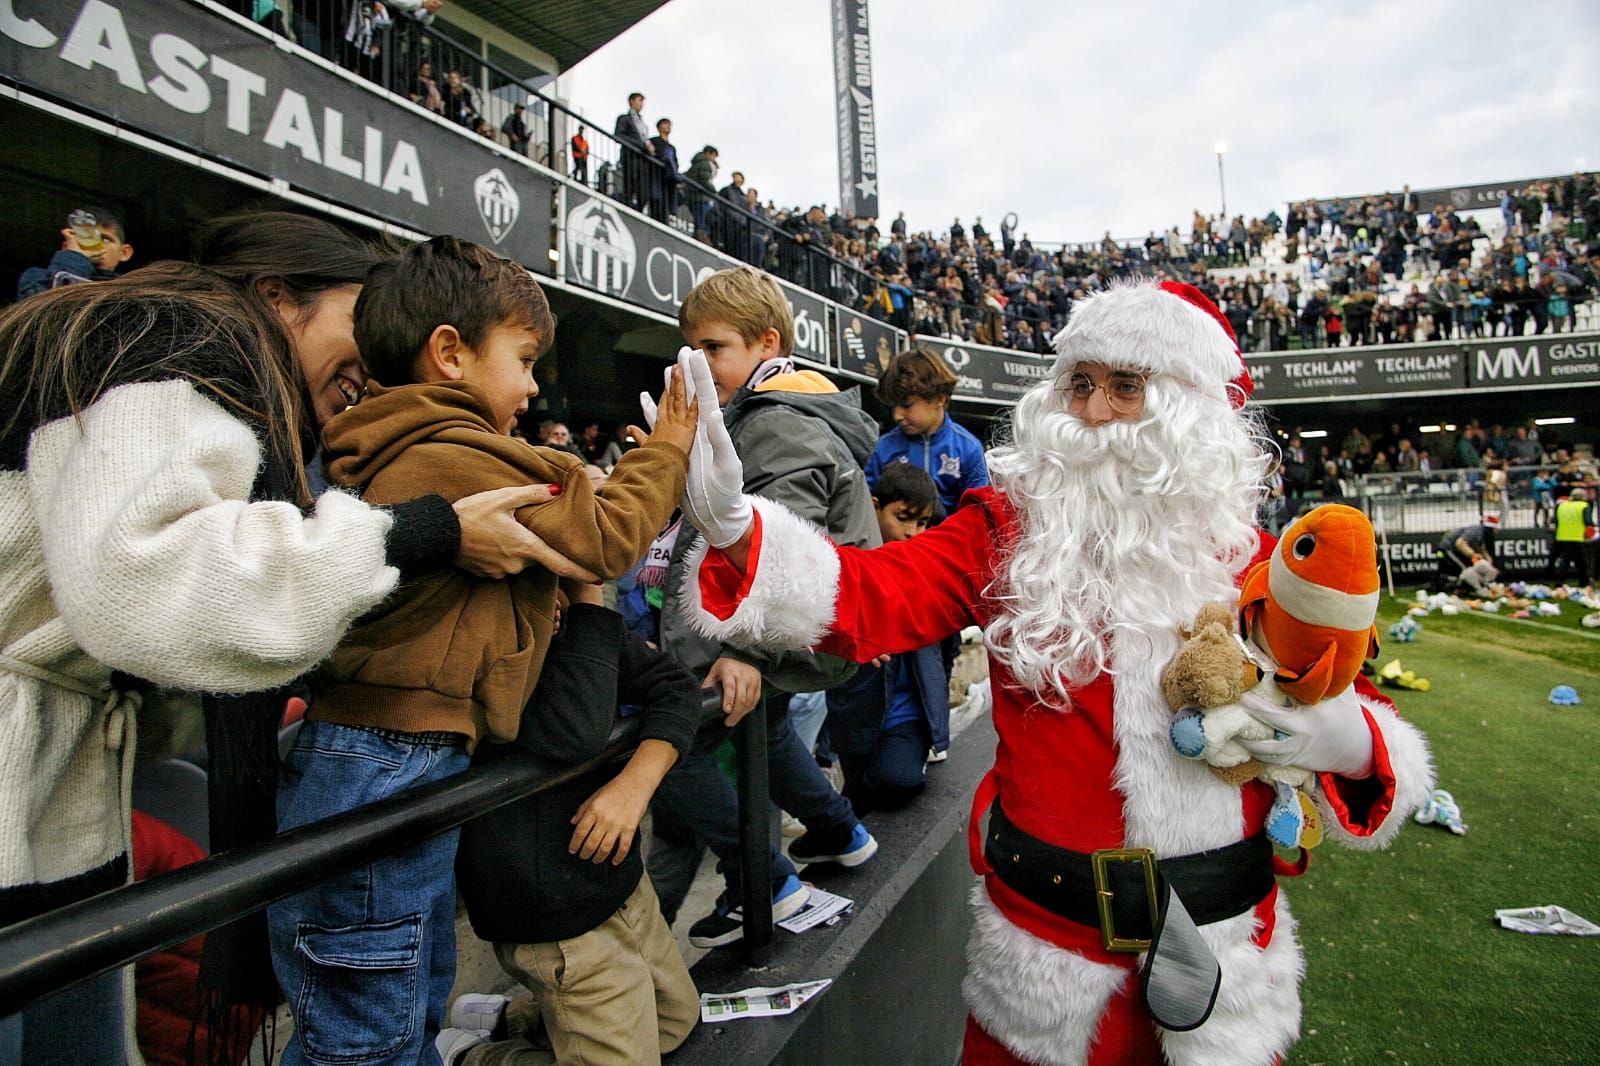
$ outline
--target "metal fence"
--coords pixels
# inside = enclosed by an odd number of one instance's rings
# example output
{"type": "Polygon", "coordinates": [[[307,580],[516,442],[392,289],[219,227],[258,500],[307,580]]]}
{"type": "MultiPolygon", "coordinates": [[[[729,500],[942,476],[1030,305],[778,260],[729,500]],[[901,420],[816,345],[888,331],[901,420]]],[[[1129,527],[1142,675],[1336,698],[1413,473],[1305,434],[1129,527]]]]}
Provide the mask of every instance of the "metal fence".
{"type": "MultiPolygon", "coordinates": [[[[562,766],[522,753],[280,835],[262,845],[222,853],[164,875],[109,891],[0,929],[0,1015],[8,1015],[53,992],[106,973],[228,923],[314,885],[629,755],[638,744],[641,724],[637,717],[619,720],[603,753],[578,766],[562,766]]],[[[741,843],[747,864],[767,868],[769,842],[764,703],[733,730],[738,757],[741,843]]],[[[744,877],[745,947],[752,965],[764,965],[772,950],[771,901],[766,876],[744,877]]],[[[721,689],[706,689],[702,708],[708,719],[721,716],[721,689]]]]}
{"type": "Polygon", "coordinates": [[[1406,472],[1361,475],[1339,479],[1339,492],[1297,496],[1289,500],[1284,519],[1320,503],[1336,502],[1359,508],[1390,534],[1444,533],[1481,521],[1486,514],[1495,513],[1506,527],[1543,528],[1552,516],[1555,499],[1554,491],[1536,487],[1536,476],[1550,467],[1508,467],[1503,486],[1490,481],[1488,471],[1476,468],[1447,470],[1435,473],[1406,472]]]}

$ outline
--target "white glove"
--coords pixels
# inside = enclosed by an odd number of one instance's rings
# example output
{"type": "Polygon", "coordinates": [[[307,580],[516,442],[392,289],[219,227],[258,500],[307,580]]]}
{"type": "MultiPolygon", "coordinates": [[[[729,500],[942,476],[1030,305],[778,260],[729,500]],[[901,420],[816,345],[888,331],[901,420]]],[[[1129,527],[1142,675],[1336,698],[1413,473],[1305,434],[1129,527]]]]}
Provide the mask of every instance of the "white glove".
{"type": "MultiPolygon", "coordinates": [[[[690,524],[699,529],[713,547],[723,548],[738,541],[753,524],[753,507],[742,489],[744,480],[742,464],[724,424],[708,362],[702,352],[685,347],[679,350],[677,365],[682,367],[688,401],[700,400],[695,438],[691,448],[687,482],[681,508],[690,524]]],[[[646,394],[641,394],[641,408],[652,429],[657,415],[655,402],[646,394]]]]}
{"type": "Polygon", "coordinates": [[[1277,703],[1254,690],[1241,696],[1238,702],[1258,721],[1286,735],[1282,738],[1254,740],[1239,736],[1234,739],[1254,757],[1267,764],[1293,766],[1316,772],[1329,772],[1356,778],[1369,776],[1373,770],[1373,743],[1370,729],[1354,688],[1311,705],[1298,703],[1281,694],[1277,703]]]}

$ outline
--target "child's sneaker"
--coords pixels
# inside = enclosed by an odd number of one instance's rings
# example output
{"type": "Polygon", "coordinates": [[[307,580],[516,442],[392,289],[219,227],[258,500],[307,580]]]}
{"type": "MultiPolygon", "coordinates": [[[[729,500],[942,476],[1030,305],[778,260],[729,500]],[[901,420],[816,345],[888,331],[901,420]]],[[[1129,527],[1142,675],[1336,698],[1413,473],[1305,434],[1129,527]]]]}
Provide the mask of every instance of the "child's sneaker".
{"type": "Polygon", "coordinates": [[[927,763],[939,763],[948,760],[948,749],[930,749],[927,759],[927,763]]]}
{"type": "MultiPolygon", "coordinates": [[[[732,905],[726,892],[718,901],[715,910],[709,915],[693,924],[689,932],[689,941],[694,947],[709,948],[725,946],[741,940],[743,935],[742,908],[732,905]]],[[[773,922],[784,920],[798,912],[806,903],[809,897],[809,890],[795,875],[789,875],[775,891],[773,898],[773,922]]]]}
{"type": "Polygon", "coordinates": [[[846,867],[858,866],[872,857],[878,849],[878,844],[863,824],[857,822],[847,834],[842,831],[810,831],[790,845],[789,854],[790,860],[799,865],[833,862],[846,867]]]}
{"type": "Polygon", "coordinates": [[[472,1030],[460,1028],[445,1028],[440,1031],[435,1041],[435,1046],[444,1066],[457,1066],[470,1048],[489,1041],[490,1035],[488,1030],[472,1030]]]}
{"type": "Polygon", "coordinates": [[[506,1010],[509,1000],[506,996],[494,994],[465,993],[455,1000],[447,1013],[446,1025],[451,1028],[470,1031],[482,1030],[492,1034],[502,1029],[506,1010]]]}

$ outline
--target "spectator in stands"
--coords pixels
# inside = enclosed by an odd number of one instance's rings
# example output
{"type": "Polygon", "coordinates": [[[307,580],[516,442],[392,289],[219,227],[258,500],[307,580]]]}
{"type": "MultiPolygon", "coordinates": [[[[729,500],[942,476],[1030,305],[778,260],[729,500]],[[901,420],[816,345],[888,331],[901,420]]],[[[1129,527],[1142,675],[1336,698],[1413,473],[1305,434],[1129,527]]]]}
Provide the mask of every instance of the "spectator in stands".
{"type": "Polygon", "coordinates": [[[102,281],[116,276],[117,269],[132,258],[135,247],[127,242],[125,230],[117,214],[103,206],[85,206],[74,209],[69,215],[69,224],[60,231],[61,243],[45,267],[29,267],[19,277],[17,292],[18,299],[61,286],[86,281],[102,281]]]}
{"type": "Polygon", "coordinates": [[[670,119],[663,117],[656,122],[656,134],[649,142],[655,164],[651,169],[651,187],[650,202],[652,215],[659,219],[666,219],[676,212],[680,187],[683,177],[680,173],[676,148],[670,141],[672,123],[670,119]]]}
{"type": "Polygon", "coordinates": [[[956,376],[939,356],[927,348],[915,348],[895,356],[879,378],[877,398],[890,410],[896,426],[880,437],[865,469],[869,489],[875,490],[882,473],[891,466],[908,462],[935,479],[943,514],[952,513],[964,492],[989,485],[983,447],[976,437],[949,416],[948,406],[957,384],[956,376]]]}
{"type": "Polygon", "coordinates": [[[590,147],[586,135],[586,127],[580,126],[577,131],[570,140],[572,169],[571,176],[580,183],[587,184],[588,180],[588,164],[590,152],[590,147]]]}
{"type": "Polygon", "coordinates": [[[444,1066],[482,1066],[528,1061],[623,1065],[656,1064],[685,1039],[699,1017],[699,998],[643,867],[637,828],[666,770],[687,750],[699,725],[701,692],[694,678],[668,656],[624,628],[622,616],[603,608],[598,585],[562,582],[567,600],[537,688],[525,709],[514,744],[480,746],[474,762],[492,766],[518,750],[566,767],[593,760],[606,748],[621,703],[638,707],[643,739],[625,765],[608,764],[463,826],[457,862],[460,890],[475,933],[492,944],[502,968],[533,994],[531,1002],[512,1001],[503,996],[470,994],[458,997],[436,1042],[444,1066]],[[529,1022],[503,1040],[496,1031],[519,1018],[529,1022]]]}
{"type": "Polygon", "coordinates": [[[1565,283],[1555,286],[1555,291],[1547,298],[1547,317],[1553,332],[1561,332],[1564,326],[1570,332],[1576,329],[1573,304],[1569,297],[1569,291],[1565,283]]]}
{"type": "Polygon", "coordinates": [[[1398,443],[1394,460],[1394,468],[1397,473],[1417,473],[1420,467],[1420,458],[1418,450],[1414,448],[1410,439],[1403,436],[1398,443]]]}
{"type": "MultiPolygon", "coordinates": [[[[1306,349],[1318,346],[1319,334],[1327,320],[1329,305],[1321,289],[1314,289],[1302,305],[1299,314],[1299,325],[1300,347],[1306,349]]],[[[1328,342],[1332,347],[1332,338],[1328,342]]]]}
{"type": "Polygon", "coordinates": [[[462,77],[459,71],[451,70],[446,74],[446,84],[443,94],[445,109],[444,114],[446,118],[470,129],[474,128],[481,117],[477,108],[475,93],[462,77]]]}
{"type": "Polygon", "coordinates": [[[713,145],[706,145],[695,153],[684,179],[692,189],[692,202],[696,236],[704,240],[710,240],[710,220],[717,193],[715,179],[718,168],[719,152],[713,145]]]}
{"type": "Polygon", "coordinates": [[[445,103],[434,75],[431,61],[424,59],[419,63],[407,95],[412,102],[420,105],[437,114],[443,115],[445,111],[445,103]]]}
{"type": "MultiPolygon", "coordinates": [[[[227,743],[211,751],[211,844],[217,851],[270,836],[273,800],[244,782],[276,781],[275,729],[285,710],[284,686],[317,664],[350,623],[388,597],[398,582],[457,560],[481,573],[506,574],[534,558],[556,558],[510,515],[549,492],[525,487],[449,503],[436,495],[381,510],[339,494],[323,498],[311,514],[302,442],[359,394],[366,378],[351,338],[350,309],[364,277],[384,253],[320,219],[268,212],[221,219],[202,230],[196,249],[209,270],[165,262],[101,284],[65,287],[0,312],[0,461],[13,473],[0,537],[5,543],[9,648],[28,670],[6,666],[0,785],[6,795],[36,797],[30,818],[9,823],[0,845],[0,923],[10,924],[122,884],[127,878],[123,761],[130,751],[117,743],[129,686],[152,684],[209,694],[201,700],[211,734],[227,743]],[[262,645],[261,619],[274,619],[271,645],[262,645]]],[[[51,996],[0,1023],[0,1041],[20,1049],[21,1061],[122,1062],[120,976],[114,973],[51,996]]],[[[243,1003],[276,1004],[277,988],[252,957],[216,958],[243,1003]]],[[[249,953],[235,925],[207,936],[206,963],[230,945],[249,953]]],[[[218,992],[213,965],[202,966],[202,997],[218,992]]]]}
{"type": "MultiPolygon", "coordinates": [[[[949,678],[937,643],[909,653],[894,655],[885,665],[867,664],[859,668],[855,677],[828,692],[826,729],[844,775],[844,793],[859,817],[873,810],[901,808],[925,788],[925,768],[930,759],[941,760],[949,745],[949,678]]],[[[926,530],[940,510],[938,489],[926,472],[908,463],[893,463],[882,471],[872,498],[883,543],[903,542],[926,530]]]]}
{"type": "Polygon", "coordinates": [[[646,123],[642,115],[645,99],[643,93],[636,92],[629,94],[627,110],[616,118],[614,125],[614,135],[621,144],[624,187],[624,201],[635,208],[644,208],[651,185],[649,175],[654,169],[651,165],[655,152],[646,123]]]}
{"type": "MultiPolygon", "coordinates": [[[[713,758],[731,728],[764,700],[768,714],[767,747],[772,798],[805,825],[808,832],[791,846],[788,859],[773,846],[770,870],[748,872],[771,885],[775,921],[802,908],[809,892],[795,874],[795,863],[834,861],[850,867],[871,859],[878,845],[797,738],[787,715],[788,692],[824,690],[850,676],[854,669],[836,658],[807,654],[774,656],[709,640],[688,623],[696,605],[684,597],[684,575],[701,539],[686,523],[671,548],[660,621],[662,646],[708,686],[721,685],[723,718],[702,727],[690,752],[666,778],[656,800],[690,828],[716,853],[727,888],[714,910],[691,927],[691,944],[712,948],[742,939],[741,874],[736,798],[713,758]]],[[[843,543],[877,545],[879,536],[868,489],[859,469],[873,447],[874,426],[855,401],[814,372],[793,370],[793,322],[785,296],[775,281],[745,266],[713,273],[693,288],[679,309],[685,341],[706,353],[713,381],[696,384],[715,391],[742,463],[744,490],[784,503],[843,543]]],[[[657,884],[665,908],[674,914],[688,886],[657,884]]],[[[649,857],[652,874],[657,873],[663,839],[649,857]]]]}
{"type": "Polygon", "coordinates": [[[531,139],[531,132],[526,120],[526,106],[518,102],[502,124],[500,132],[506,137],[507,144],[514,153],[523,156],[527,155],[531,139]]]}
{"type": "MultiPolygon", "coordinates": [[[[559,495],[525,519],[557,551],[602,579],[623,575],[639,560],[679,499],[696,417],[679,367],[663,397],[652,444],[638,450],[595,493],[578,460],[506,439],[536,390],[531,368],[554,338],[554,321],[542,292],[524,266],[452,237],[417,244],[370,273],[355,308],[355,336],[372,377],[366,400],[330,420],[323,435],[329,481],[380,505],[428,491],[446,496],[524,484],[559,485],[559,495]]],[[[480,741],[514,741],[552,634],[557,576],[539,568],[502,582],[468,579],[446,569],[421,578],[362,618],[311,678],[311,708],[286,763],[278,805],[280,830],[295,828],[463,771],[480,741]]],[[[267,912],[275,973],[294,1012],[295,1035],[283,1058],[287,1065],[366,1058],[379,1046],[397,1061],[423,1061],[442,1025],[455,962],[455,832],[451,830],[272,905],[267,912]]]]}

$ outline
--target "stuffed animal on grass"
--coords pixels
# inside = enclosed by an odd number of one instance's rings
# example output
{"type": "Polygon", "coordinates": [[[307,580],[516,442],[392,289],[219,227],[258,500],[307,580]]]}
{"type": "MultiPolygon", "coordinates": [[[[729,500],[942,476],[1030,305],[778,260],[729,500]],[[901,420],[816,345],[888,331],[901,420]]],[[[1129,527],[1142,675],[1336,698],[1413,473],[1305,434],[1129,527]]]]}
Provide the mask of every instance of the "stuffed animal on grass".
{"type": "Polygon", "coordinates": [[[1376,612],[1379,582],[1372,526],[1360,510],[1329,504],[1307,513],[1288,527],[1269,559],[1255,565],[1245,576],[1237,616],[1220,605],[1207,605],[1162,678],[1163,695],[1177,713],[1170,732],[1178,754],[1203,760],[1232,784],[1255,778],[1274,784],[1278,794],[1268,818],[1268,835],[1281,846],[1311,846],[1321,838],[1313,804],[1305,791],[1314,785],[1314,774],[1298,767],[1268,766],[1251,758],[1238,739],[1268,739],[1275,734],[1236,702],[1242,693],[1255,687],[1264,698],[1310,704],[1344,692],[1354,681],[1364,660],[1377,653],[1376,612]],[[1272,676],[1250,684],[1255,669],[1269,670],[1272,676]]]}

